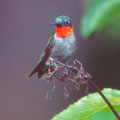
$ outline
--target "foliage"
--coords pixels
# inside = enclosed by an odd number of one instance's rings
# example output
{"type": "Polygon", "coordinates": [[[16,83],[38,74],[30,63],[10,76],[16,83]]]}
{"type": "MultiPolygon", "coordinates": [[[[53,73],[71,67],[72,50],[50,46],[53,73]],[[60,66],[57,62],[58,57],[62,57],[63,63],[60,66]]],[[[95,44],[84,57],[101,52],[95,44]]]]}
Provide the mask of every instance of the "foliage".
{"type": "MultiPolygon", "coordinates": [[[[71,105],[66,109],[62,111],[62,112],[58,114],[54,117],[53,116],[52,120],[117,120],[116,118],[110,109],[104,101],[100,96],[98,93],[91,93],[93,94],[89,94],[89,95],[82,98],[76,102],[72,105],[71,105]]],[[[105,88],[102,92],[103,92],[105,96],[106,96],[118,113],[120,113],[120,91],[118,90],[113,89],[109,88],[105,88]]]]}
{"type": "Polygon", "coordinates": [[[111,26],[112,26],[114,30],[112,31],[116,30],[116,32],[119,27],[120,29],[120,22],[119,24],[120,16],[120,0],[90,0],[92,1],[87,0],[89,1],[86,3],[90,4],[88,6],[88,10],[85,12],[81,21],[81,33],[84,37],[88,37],[97,32],[105,30],[105,29],[110,27],[110,29],[112,29],[111,26]],[[88,3],[92,2],[91,3],[91,4],[88,3]],[[117,27],[114,27],[115,26],[117,27]]]}

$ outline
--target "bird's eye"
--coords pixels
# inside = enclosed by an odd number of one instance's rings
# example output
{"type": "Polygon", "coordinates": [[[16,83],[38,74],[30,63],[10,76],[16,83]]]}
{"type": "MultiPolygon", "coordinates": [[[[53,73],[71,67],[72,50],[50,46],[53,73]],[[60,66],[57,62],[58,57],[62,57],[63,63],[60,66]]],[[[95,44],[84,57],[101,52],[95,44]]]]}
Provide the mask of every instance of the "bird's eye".
{"type": "Polygon", "coordinates": [[[70,21],[66,21],[67,24],[70,24],[70,21]]]}

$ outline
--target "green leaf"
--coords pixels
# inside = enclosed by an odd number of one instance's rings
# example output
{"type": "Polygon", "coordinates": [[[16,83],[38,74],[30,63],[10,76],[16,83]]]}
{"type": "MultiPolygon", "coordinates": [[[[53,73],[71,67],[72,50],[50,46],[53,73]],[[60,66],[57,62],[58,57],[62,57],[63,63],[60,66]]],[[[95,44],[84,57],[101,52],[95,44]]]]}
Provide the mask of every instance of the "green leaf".
{"type": "MultiPolygon", "coordinates": [[[[89,95],[84,97],[76,102],[72,105],[71,105],[65,110],[64,110],[51,119],[52,120],[117,120],[116,118],[110,109],[98,93],[92,93],[94,94],[89,94],[89,95]]],[[[115,90],[108,88],[107,88],[102,91],[104,94],[114,107],[119,114],[120,112],[120,91],[113,89],[115,90]]]]}
{"type": "MultiPolygon", "coordinates": [[[[115,20],[120,20],[120,0],[98,0],[91,6],[93,7],[89,7],[88,11],[84,14],[82,19],[81,22],[81,33],[84,37],[88,37],[94,33],[100,31],[104,30],[105,29],[110,25],[112,24],[116,24],[115,20]]],[[[94,2],[93,0],[92,2],[94,2]]]]}

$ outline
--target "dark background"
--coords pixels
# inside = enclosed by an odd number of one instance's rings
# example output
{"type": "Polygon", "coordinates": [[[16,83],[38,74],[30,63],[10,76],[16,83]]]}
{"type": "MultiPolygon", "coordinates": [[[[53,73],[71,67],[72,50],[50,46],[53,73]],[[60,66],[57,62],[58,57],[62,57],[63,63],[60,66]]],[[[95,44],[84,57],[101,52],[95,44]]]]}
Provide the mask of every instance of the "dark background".
{"type": "MultiPolygon", "coordinates": [[[[44,80],[38,80],[36,76],[34,76],[30,79],[26,79],[28,75],[36,64],[50,36],[54,31],[54,27],[49,27],[48,24],[53,21],[55,17],[65,14],[71,17],[74,27],[75,33],[77,37],[78,41],[78,48],[75,54],[72,59],[76,58],[80,60],[83,64],[86,70],[94,76],[94,81],[99,85],[101,89],[105,87],[119,88],[120,80],[120,75],[119,77],[120,69],[120,45],[114,45],[114,42],[109,42],[109,38],[106,36],[95,36],[88,39],[82,38],[79,33],[80,18],[83,12],[84,6],[82,0],[34,0],[1,0],[0,3],[0,119],[3,120],[48,120],[54,115],[62,110],[85,94],[84,88],[78,91],[74,90],[76,89],[70,90],[70,97],[66,100],[61,89],[58,84],[56,87],[56,91],[51,94],[52,100],[45,100],[46,92],[52,87],[52,83],[48,83],[44,80]]],[[[90,91],[94,91],[92,88],[90,91]]]]}

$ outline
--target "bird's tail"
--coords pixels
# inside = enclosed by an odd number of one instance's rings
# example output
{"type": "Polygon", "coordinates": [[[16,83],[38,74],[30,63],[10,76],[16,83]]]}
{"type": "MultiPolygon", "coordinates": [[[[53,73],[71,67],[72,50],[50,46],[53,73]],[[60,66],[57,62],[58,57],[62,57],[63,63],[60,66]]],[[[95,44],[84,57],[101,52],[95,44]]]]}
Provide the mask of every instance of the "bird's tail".
{"type": "Polygon", "coordinates": [[[48,66],[46,65],[41,65],[41,63],[37,64],[37,65],[29,75],[28,77],[30,78],[30,77],[36,73],[38,73],[38,78],[42,77],[43,74],[48,71],[48,66]]]}

